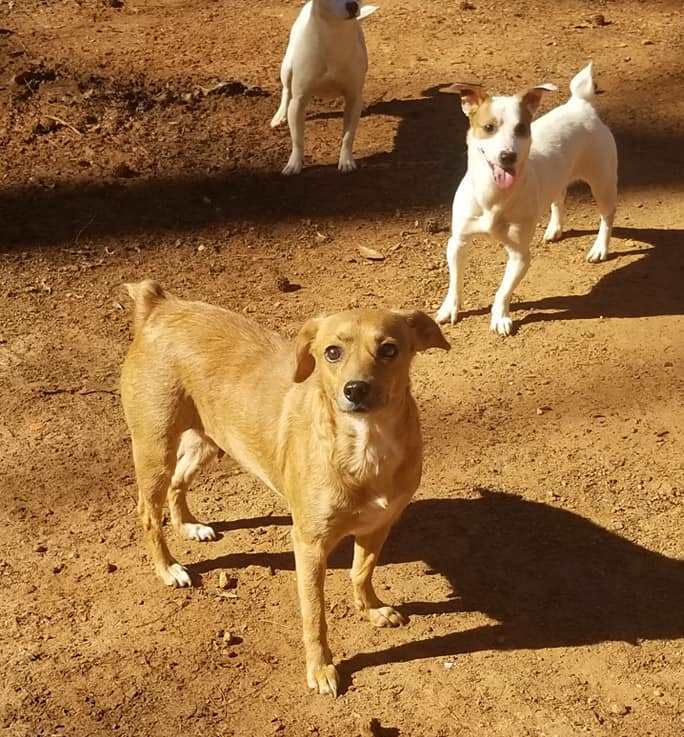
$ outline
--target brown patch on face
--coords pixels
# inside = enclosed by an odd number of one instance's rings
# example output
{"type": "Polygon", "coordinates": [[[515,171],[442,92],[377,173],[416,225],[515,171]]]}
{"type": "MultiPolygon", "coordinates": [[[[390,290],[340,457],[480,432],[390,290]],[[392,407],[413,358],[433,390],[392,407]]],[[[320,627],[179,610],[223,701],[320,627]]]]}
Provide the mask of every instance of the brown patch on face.
{"type": "Polygon", "coordinates": [[[469,116],[470,128],[474,136],[479,139],[485,139],[494,135],[498,129],[498,123],[493,113],[491,103],[491,98],[487,97],[469,116]]]}

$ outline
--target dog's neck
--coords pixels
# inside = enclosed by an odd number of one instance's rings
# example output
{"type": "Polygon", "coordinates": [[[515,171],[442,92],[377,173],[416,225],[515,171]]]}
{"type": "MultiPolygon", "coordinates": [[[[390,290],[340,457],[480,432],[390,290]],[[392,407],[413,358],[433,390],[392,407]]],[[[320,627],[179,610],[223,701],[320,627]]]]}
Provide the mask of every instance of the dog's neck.
{"type": "Polygon", "coordinates": [[[324,431],[325,441],[332,451],[332,461],[339,471],[355,486],[373,485],[376,480],[390,479],[404,457],[408,424],[417,421],[417,415],[412,397],[407,389],[406,394],[395,404],[370,413],[353,413],[343,412],[334,405],[328,405],[327,420],[324,431]]]}

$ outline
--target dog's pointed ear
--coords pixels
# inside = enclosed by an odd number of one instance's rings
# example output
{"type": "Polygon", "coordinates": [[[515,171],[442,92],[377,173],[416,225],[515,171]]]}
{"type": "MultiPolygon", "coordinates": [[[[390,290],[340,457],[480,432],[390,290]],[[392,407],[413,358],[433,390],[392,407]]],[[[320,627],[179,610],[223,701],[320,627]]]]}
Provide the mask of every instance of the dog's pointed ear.
{"type": "Polygon", "coordinates": [[[396,311],[403,317],[411,331],[413,338],[414,349],[418,352],[426,351],[431,348],[439,348],[448,352],[451,347],[444,336],[438,324],[430,317],[425,313],[421,311],[396,311]]]}
{"type": "Polygon", "coordinates": [[[480,84],[472,83],[454,83],[449,87],[460,95],[462,109],[465,115],[469,117],[475,113],[482,104],[489,96],[488,94],[480,84]]]}
{"type": "Polygon", "coordinates": [[[547,92],[557,92],[558,88],[554,84],[548,83],[544,83],[519,93],[518,96],[529,111],[532,116],[535,115],[539,107],[543,95],[547,92]]]}
{"type": "Polygon", "coordinates": [[[359,21],[363,20],[378,10],[378,6],[374,5],[363,5],[360,10],[358,17],[359,21]]]}
{"type": "Polygon", "coordinates": [[[300,330],[295,341],[295,367],[293,379],[294,383],[300,383],[306,380],[313,372],[315,368],[315,359],[311,352],[311,346],[319,329],[321,318],[312,318],[305,323],[300,330]]]}

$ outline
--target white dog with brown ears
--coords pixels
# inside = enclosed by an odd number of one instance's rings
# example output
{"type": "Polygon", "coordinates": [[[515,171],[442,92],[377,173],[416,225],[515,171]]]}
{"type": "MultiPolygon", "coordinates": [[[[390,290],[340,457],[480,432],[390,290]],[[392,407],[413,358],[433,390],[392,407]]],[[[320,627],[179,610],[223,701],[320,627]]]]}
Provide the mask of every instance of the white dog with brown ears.
{"type": "Polygon", "coordinates": [[[458,84],[453,87],[460,92],[462,108],[471,123],[467,137],[468,165],[453,202],[451,236],[448,243],[449,289],[437,316],[437,322],[456,322],[463,294],[463,278],[467,248],[473,235],[487,234],[501,241],[509,254],[502,282],[495,296],[491,313],[491,330],[505,336],[511,335],[513,324],[510,314],[510,298],[531,264],[530,244],[537,223],[545,209],[551,206],[551,217],[544,236],[546,241],[560,240],[563,229],[563,207],[567,186],[574,181],[583,181],[590,185],[601,216],[597,238],[586,256],[589,262],[600,262],[607,258],[617,199],[617,150],[612,132],[600,119],[592,103],[595,91],[591,62],[573,78],[570,84],[571,98],[532,123],[544,93],[558,90],[553,84],[542,84],[512,96],[491,96],[478,84],[458,84]]]}
{"type": "Polygon", "coordinates": [[[304,160],[304,135],[306,106],[312,96],[328,97],[341,95],[345,100],[343,135],[338,168],[345,173],[356,169],[353,153],[353,144],[362,109],[362,95],[368,64],[366,45],[360,21],[374,12],[377,6],[342,0],[309,0],[301,10],[292,28],[286,53],[281,67],[282,97],[280,106],[271,122],[271,127],[277,127],[287,118],[292,141],[292,150],[289,160],[282,173],[286,175],[300,174],[304,160]]]}

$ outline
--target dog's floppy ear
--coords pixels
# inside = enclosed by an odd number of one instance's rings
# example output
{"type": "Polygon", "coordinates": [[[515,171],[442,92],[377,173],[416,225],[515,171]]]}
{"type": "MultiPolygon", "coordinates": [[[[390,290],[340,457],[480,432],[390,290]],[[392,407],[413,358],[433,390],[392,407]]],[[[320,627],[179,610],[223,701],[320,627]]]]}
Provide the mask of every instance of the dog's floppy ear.
{"type": "Polygon", "coordinates": [[[425,313],[421,311],[397,311],[403,317],[411,331],[413,336],[414,349],[418,352],[426,351],[431,348],[439,348],[449,352],[451,347],[444,336],[438,324],[430,317],[425,313]]]}
{"type": "Polygon", "coordinates": [[[320,324],[320,318],[311,318],[303,325],[298,334],[295,341],[295,369],[293,379],[294,383],[300,383],[306,380],[313,372],[315,368],[315,360],[310,350],[319,328],[320,324]]]}
{"type": "Polygon", "coordinates": [[[555,92],[559,90],[554,84],[548,83],[543,83],[520,93],[518,96],[528,109],[531,115],[535,115],[541,102],[543,94],[547,92],[555,92]]]}
{"type": "Polygon", "coordinates": [[[454,83],[449,87],[460,95],[462,109],[465,115],[469,117],[475,113],[482,104],[489,96],[488,94],[480,84],[472,83],[454,83]]]}

